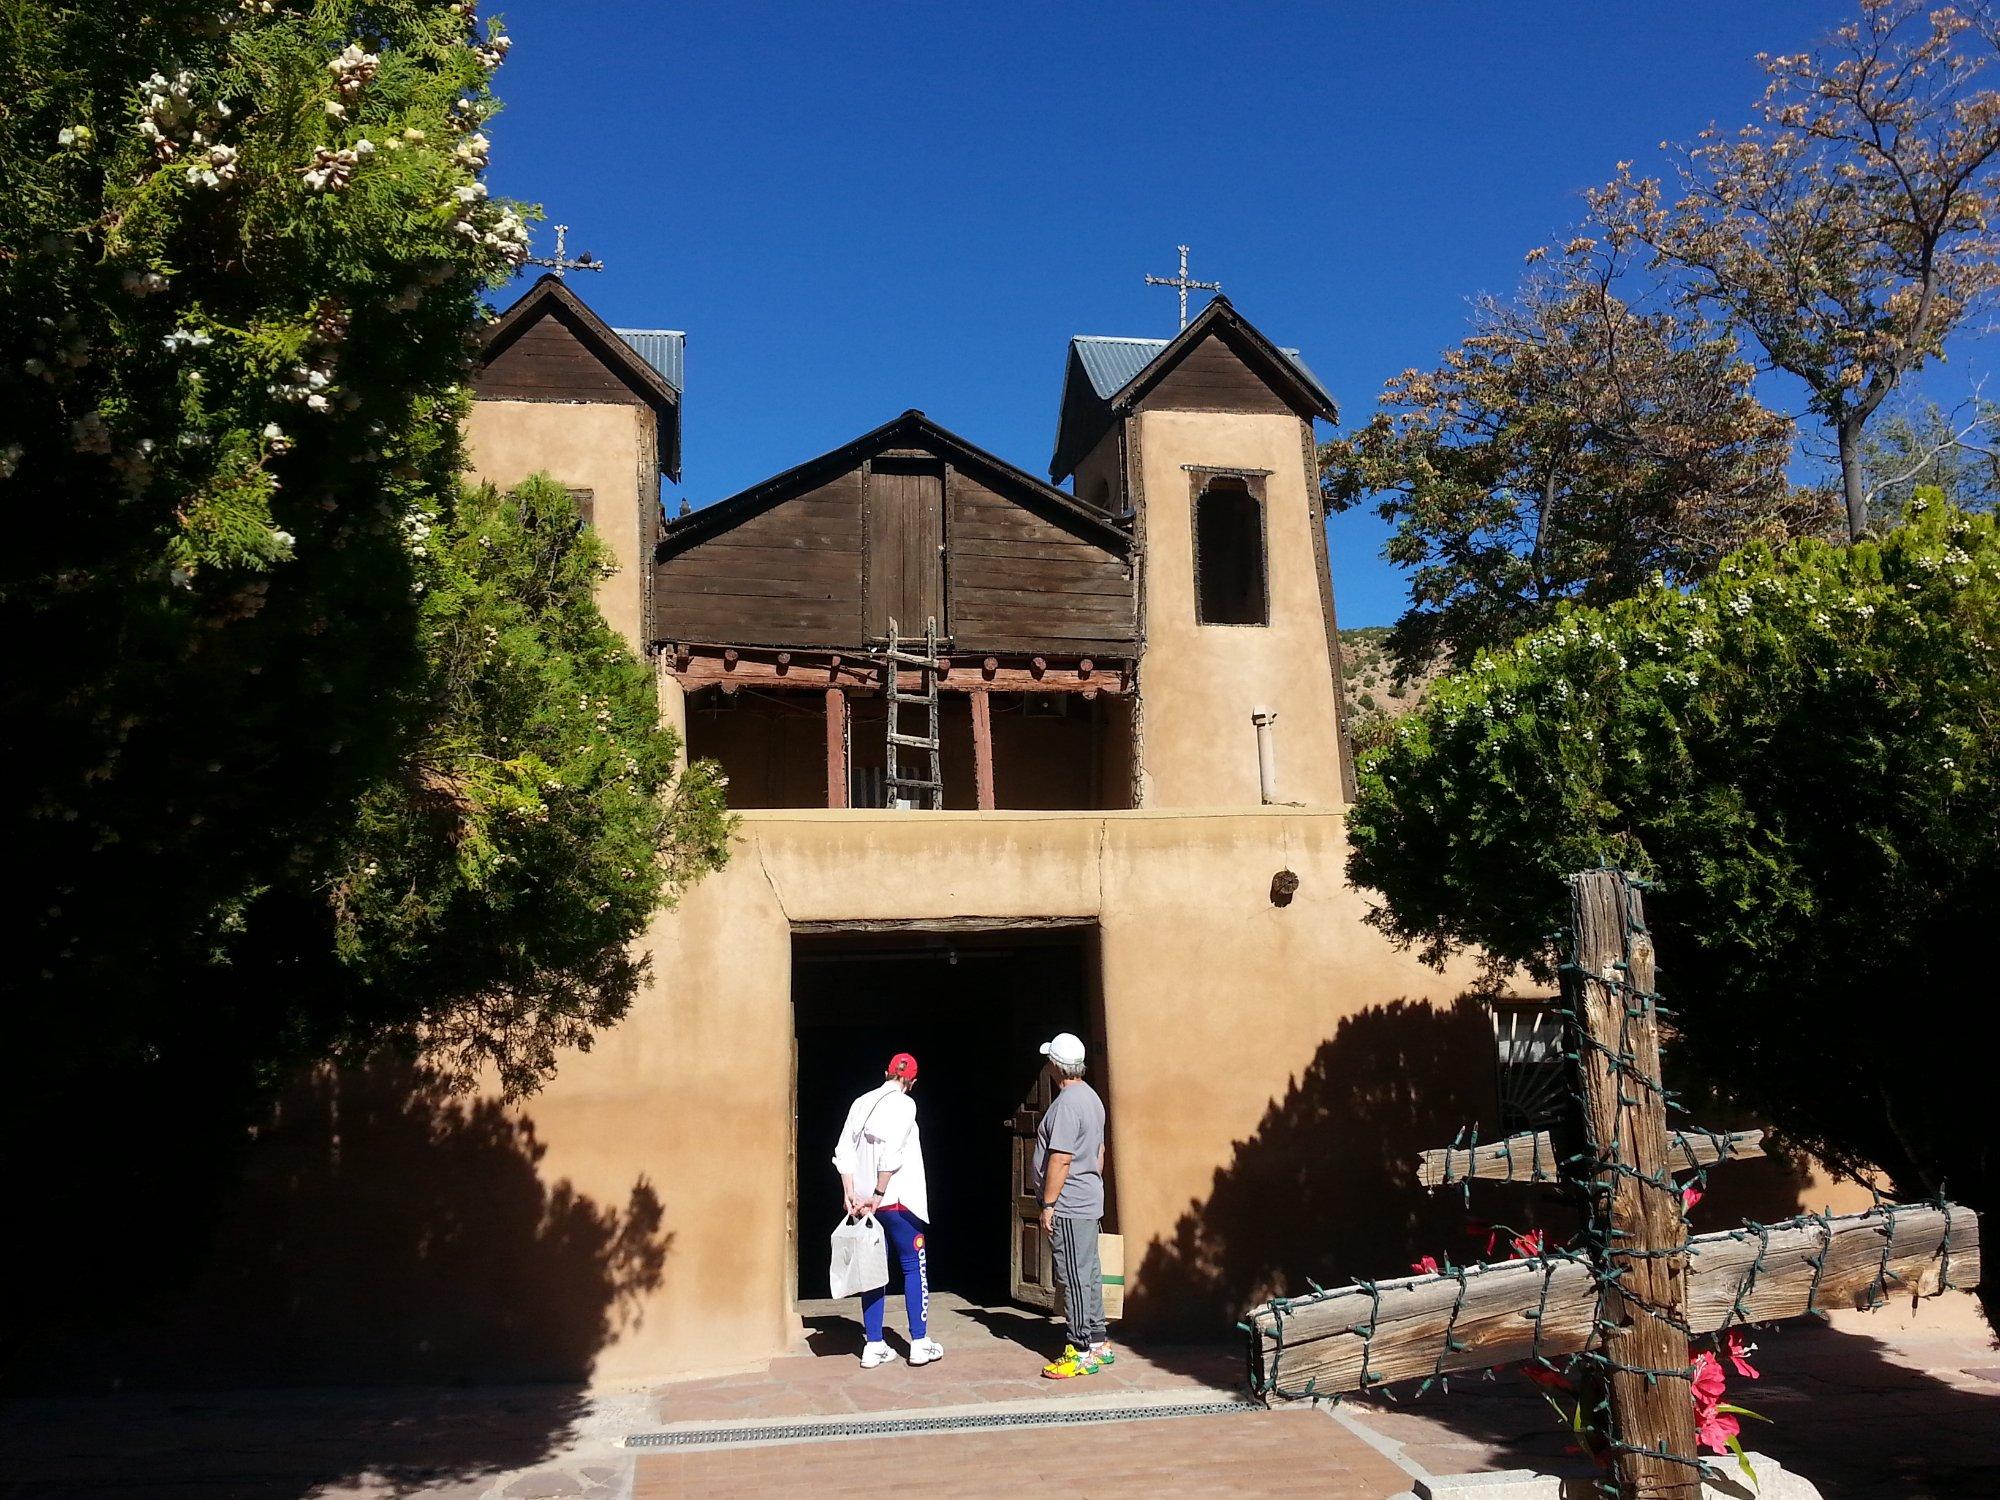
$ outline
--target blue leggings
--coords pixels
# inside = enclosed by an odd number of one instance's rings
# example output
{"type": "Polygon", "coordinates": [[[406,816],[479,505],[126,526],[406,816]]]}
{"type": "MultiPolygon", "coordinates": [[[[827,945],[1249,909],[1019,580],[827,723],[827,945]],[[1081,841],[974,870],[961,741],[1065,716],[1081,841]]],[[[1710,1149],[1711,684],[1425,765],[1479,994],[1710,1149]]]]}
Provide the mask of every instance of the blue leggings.
{"type": "MultiPolygon", "coordinates": [[[[900,1263],[910,1338],[914,1343],[927,1337],[928,1299],[926,1224],[903,1208],[878,1209],[876,1216],[884,1229],[893,1263],[900,1263]]],[[[883,1342],[887,1286],[861,1294],[864,1329],[868,1342],[883,1342]]]]}

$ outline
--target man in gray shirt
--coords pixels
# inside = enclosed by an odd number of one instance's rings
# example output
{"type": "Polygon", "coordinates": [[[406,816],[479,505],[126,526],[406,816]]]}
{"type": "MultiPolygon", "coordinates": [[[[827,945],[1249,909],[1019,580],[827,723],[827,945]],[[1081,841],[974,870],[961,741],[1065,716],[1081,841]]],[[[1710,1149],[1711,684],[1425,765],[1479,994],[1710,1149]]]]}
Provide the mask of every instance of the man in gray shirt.
{"type": "Polygon", "coordinates": [[[1104,1208],[1105,1109],[1101,1098],[1084,1079],[1085,1045],[1075,1035],[1062,1032],[1040,1048],[1058,1088],[1038,1127],[1034,1171],[1042,1206],[1041,1227],[1051,1237],[1055,1272],[1066,1303],[1069,1341],[1062,1357],[1043,1368],[1045,1378],[1064,1379],[1094,1374],[1116,1359],[1108,1338],[1098,1240],[1104,1208]]]}

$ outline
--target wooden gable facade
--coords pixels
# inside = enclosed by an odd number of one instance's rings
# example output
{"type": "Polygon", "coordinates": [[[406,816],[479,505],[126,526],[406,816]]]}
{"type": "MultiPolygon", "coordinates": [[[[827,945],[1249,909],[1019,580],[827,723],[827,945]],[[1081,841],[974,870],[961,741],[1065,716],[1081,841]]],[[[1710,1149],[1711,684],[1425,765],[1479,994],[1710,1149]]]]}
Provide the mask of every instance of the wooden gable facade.
{"type": "Polygon", "coordinates": [[[921,637],[929,617],[952,653],[1123,659],[1136,654],[1136,612],[1129,533],[1109,519],[911,411],[857,440],[669,525],[655,548],[652,640],[663,643],[864,651],[886,640],[892,619],[903,637],[921,637]]]}
{"type": "Polygon", "coordinates": [[[1331,397],[1295,351],[1277,347],[1222,297],[1218,295],[1172,340],[1078,338],[1073,340],[1066,371],[1051,478],[1065,480],[1122,416],[1148,409],[1283,415],[1337,422],[1337,411],[1331,397]]]}
{"type": "Polygon", "coordinates": [[[627,404],[651,408],[657,421],[659,467],[668,478],[678,481],[681,467],[680,390],[674,379],[642,357],[625,336],[605,323],[558,278],[546,274],[493,322],[481,330],[481,352],[474,379],[474,393],[479,400],[627,404]]]}

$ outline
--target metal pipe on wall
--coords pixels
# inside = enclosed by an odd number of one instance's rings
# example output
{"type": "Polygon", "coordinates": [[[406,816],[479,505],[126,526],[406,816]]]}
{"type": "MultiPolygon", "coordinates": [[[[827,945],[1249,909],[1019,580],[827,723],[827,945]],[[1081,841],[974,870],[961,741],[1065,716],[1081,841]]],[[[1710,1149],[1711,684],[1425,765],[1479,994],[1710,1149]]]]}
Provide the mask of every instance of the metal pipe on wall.
{"type": "Polygon", "coordinates": [[[1262,708],[1253,710],[1252,719],[1256,729],[1261,802],[1266,805],[1278,803],[1276,760],[1273,728],[1277,715],[1275,710],[1262,708]]]}

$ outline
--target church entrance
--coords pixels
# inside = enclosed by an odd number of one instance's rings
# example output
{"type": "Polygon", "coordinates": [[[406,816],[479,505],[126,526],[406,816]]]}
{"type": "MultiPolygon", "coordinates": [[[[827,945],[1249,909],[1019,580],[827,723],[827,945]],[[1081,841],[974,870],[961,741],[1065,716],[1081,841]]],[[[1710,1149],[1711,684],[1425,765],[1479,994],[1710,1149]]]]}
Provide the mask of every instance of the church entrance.
{"type": "Polygon", "coordinates": [[[1016,1270],[1009,1262],[1021,1239],[1015,1191],[1015,1116],[1034,1090],[1043,1061],[1037,1048],[1059,1030],[1077,1033],[1090,1047],[1093,1084],[1105,1091],[1101,1027],[1096,1023],[1094,926],[1054,922],[980,930],[911,927],[795,933],[793,983],[797,1069],[795,1243],[799,1300],[827,1297],[827,1237],[844,1213],[840,1184],[830,1159],[850,1101],[882,1081],[885,1064],[896,1052],[911,1052],[920,1064],[917,1101],[931,1212],[929,1261],[932,1290],[987,1307],[1007,1303],[1016,1270]]]}

